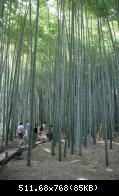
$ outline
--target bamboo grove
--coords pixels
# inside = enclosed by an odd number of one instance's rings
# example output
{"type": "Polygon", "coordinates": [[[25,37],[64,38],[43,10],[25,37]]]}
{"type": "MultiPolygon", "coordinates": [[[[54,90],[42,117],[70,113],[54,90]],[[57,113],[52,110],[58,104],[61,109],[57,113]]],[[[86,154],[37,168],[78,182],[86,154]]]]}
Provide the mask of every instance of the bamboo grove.
{"type": "MultiPolygon", "coordinates": [[[[31,166],[31,157],[33,125],[44,120],[53,125],[52,155],[55,155],[58,149],[59,162],[63,157],[67,157],[67,151],[70,150],[71,154],[77,153],[82,156],[82,146],[88,147],[87,143],[88,135],[92,137],[93,144],[96,145],[97,137],[97,127],[102,124],[104,131],[105,150],[106,160],[106,164],[108,167],[108,151],[107,138],[110,142],[110,147],[112,150],[112,140],[116,135],[115,127],[119,125],[118,121],[119,117],[119,59],[118,55],[119,51],[119,0],[57,0],[53,1],[43,0],[8,0],[1,0],[0,3],[0,112],[0,122],[2,125],[2,135],[7,147],[8,141],[13,139],[16,135],[16,127],[19,121],[23,121],[24,125],[28,120],[31,124],[27,165],[31,166]],[[65,142],[62,149],[62,138],[65,142]]],[[[119,128],[116,133],[119,135],[119,128]]]]}

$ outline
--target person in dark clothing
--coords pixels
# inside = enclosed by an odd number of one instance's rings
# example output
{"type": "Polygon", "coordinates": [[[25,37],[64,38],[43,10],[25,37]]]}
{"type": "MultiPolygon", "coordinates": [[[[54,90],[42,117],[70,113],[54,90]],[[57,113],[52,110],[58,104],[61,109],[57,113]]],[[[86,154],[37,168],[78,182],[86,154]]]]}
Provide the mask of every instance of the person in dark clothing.
{"type": "Polygon", "coordinates": [[[41,124],[40,131],[43,131],[43,126],[41,124]]]}
{"type": "Polygon", "coordinates": [[[52,139],[53,129],[53,126],[51,125],[49,125],[49,135],[48,133],[49,143],[52,139]]]}
{"type": "Polygon", "coordinates": [[[38,128],[36,124],[35,123],[34,132],[34,140],[36,143],[38,136],[38,128]]]}

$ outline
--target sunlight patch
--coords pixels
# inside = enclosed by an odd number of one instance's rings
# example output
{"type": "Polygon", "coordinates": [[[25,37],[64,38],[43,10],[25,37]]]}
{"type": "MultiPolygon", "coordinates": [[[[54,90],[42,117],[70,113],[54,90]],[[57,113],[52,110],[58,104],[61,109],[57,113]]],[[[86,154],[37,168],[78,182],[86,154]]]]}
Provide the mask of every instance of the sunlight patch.
{"type": "Polygon", "coordinates": [[[104,141],[97,141],[97,143],[101,143],[104,144],[104,141]]]}
{"type": "Polygon", "coordinates": [[[70,161],[70,163],[75,163],[80,161],[78,160],[73,160],[75,161],[70,161]]]}
{"type": "Polygon", "coordinates": [[[110,172],[114,171],[112,169],[108,168],[107,167],[106,171],[110,172]]]}
{"type": "Polygon", "coordinates": [[[114,142],[114,144],[118,146],[119,145],[119,141],[118,143],[114,142]]]}
{"type": "Polygon", "coordinates": [[[87,180],[89,179],[83,178],[79,178],[76,180],[87,180]]]}
{"type": "Polygon", "coordinates": [[[51,153],[51,150],[48,148],[44,148],[44,151],[51,153]]]}

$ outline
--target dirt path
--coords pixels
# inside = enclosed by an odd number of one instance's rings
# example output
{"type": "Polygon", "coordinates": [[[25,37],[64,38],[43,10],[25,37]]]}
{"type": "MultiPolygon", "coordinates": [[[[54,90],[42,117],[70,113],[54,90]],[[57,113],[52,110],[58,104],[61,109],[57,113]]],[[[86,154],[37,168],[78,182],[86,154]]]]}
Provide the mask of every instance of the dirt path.
{"type": "Polygon", "coordinates": [[[26,167],[26,163],[27,153],[25,150],[21,158],[21,160],[14,159],[10,161],[7,165],[1,166],[0,167],[0,180],[55,180],[80,180],[84,179],[93,180],[119,180],[119,143],[114,143],[113,146],[113,150],[110,150],[108,145],[109,159],[109,167],[105,167],[105,157],[104,142],[102,141],[97,143],[96,148],[94,148],[92,144],[89,142],[88,147],[82,149],[83,154],[81,157],[77,155],[72,155],[68,151],[67,158],[63,158],[62,162],[58,162],[58,156],[52,157],[51,154],[51,144],[49,143],[45,143],[34,148],[32,152],[32,164],[31,168],[26,167]]]}

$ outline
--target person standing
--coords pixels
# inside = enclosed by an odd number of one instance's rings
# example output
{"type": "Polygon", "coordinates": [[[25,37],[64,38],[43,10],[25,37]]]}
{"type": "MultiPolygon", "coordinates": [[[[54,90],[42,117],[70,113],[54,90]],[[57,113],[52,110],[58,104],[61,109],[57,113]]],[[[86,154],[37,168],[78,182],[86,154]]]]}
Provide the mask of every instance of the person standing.
{"type": "Polygon", "coordinates": [[[34,141],[35,143],[38,139],[38,128],[36,124],[35,123],[34,132],[34,141]]]}
{"type": "Polygon", "coordinates": [[[49,127],[49,143],[52,139],[53,129],[53,126],[51,124],[49,127]]]}
{"type": "Polygon", "coordinates": [[[46,121],[44,121],[41,126],[42,127],[41,140],[42,144],[46,139],[46,133],[45,135],[46,127],[46,121]]]}
{"type": "Polygon", "coordinates": [[[17,133],[19,141],[18,147],[21,148],[22,144],[23,144],[24,134],[24,127],[23,122],[19,122],[21,123],[17,126],[17,133]]]}

